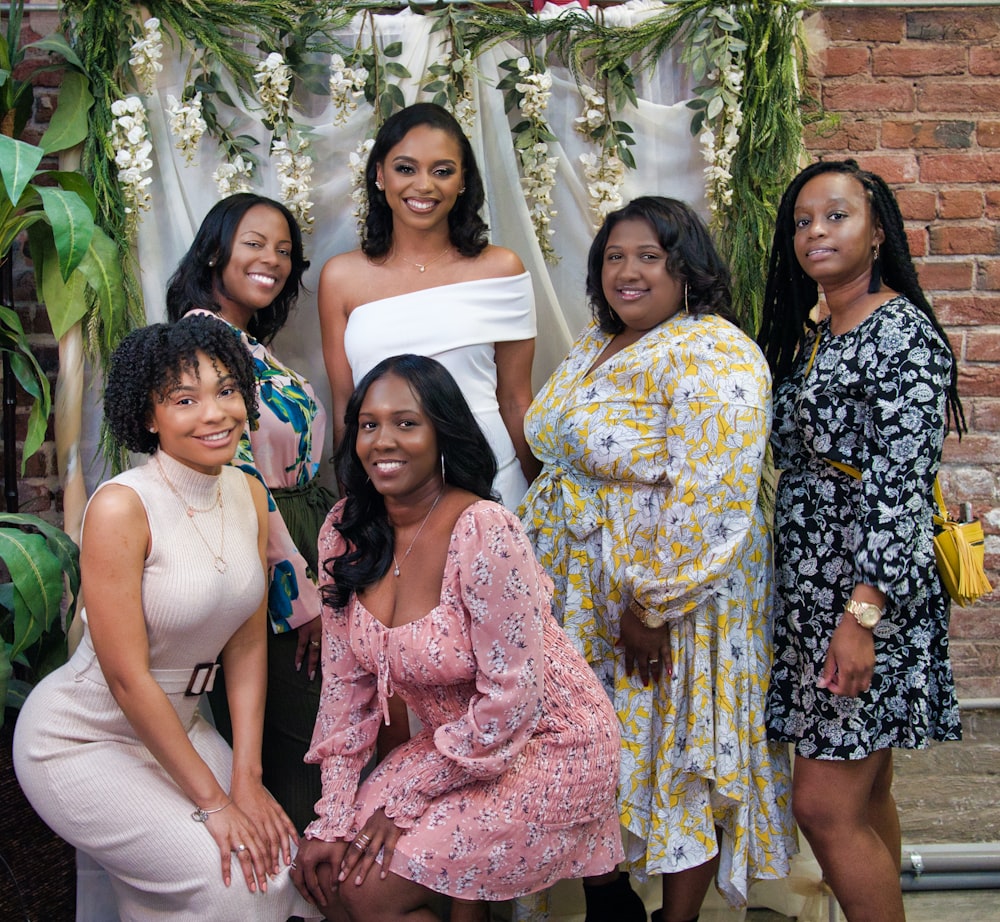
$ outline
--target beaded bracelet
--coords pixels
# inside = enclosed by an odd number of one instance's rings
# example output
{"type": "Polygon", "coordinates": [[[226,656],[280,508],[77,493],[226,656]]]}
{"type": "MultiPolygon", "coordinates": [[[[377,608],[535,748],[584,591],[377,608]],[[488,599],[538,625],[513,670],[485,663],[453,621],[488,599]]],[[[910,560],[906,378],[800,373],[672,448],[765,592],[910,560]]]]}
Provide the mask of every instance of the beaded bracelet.
{"type": "Polygon", "coordinates": [[[195,810],[191,815],[192,819],[197,822],[203,823],[207,822],[209,815],[220,812],[233,803],[231,799],[220,807],[207,810],[197,806],[195,810]]]}

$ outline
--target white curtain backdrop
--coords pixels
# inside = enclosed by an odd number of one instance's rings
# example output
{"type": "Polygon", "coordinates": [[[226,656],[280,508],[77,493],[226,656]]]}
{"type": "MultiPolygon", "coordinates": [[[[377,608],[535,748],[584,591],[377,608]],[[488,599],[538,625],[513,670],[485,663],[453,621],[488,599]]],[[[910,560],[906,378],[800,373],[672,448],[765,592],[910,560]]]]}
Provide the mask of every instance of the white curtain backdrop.
{"type": "MultiPolygon", "coordinates": [[[[533,279],[538,315],[538,332],[533,379],[536,389],[546,380],[590,315],[584,293],[586,255],[594,232],[580,154],[597,149],[574,128],[574,119],[582,113],[582,99],[569,72],[563,68],[552,68],[553,84],[547,119],[559,143],[550,144],[551,155],[559,157],[553,240],[560,263],[547,266],[537,245],[521,189],[510,127],[520,116],[504,114],[503,93],[494,87],[506,73],[498,69],[499,62],[522,55],[523,49],[503,42],[477,59],[476,107],[479,113],[471,141],[486,185],[486,215],[491,241],[517,251],[533,279]]],[[[275,342],[276,353],[310,378],[329,407],[326,379],[321,354],[315,295],[320,268],[329,257],[356,248],[359,242],[352,210],[349,156],[373,130],[374,115],[363,99],[345,126],[334,127],[332,106],[326,98],[307,96],[297,99],[296,121],[310,130],[313,162],[314,230],[304,241],[311,266],[303,279],[306,287],[290,320],[275,342]]],[[[137,238],[141,280],[149,323],[163,319],[165,285],[207,211],[220,196],[210,176],[224,160],[212,139],[203,138],[195,164],[189,166],[175,146],[168,127],[167,95],[181,98],[188,61],[166,56],[154,95],[145,97],[154,160],[151,210],[143,213],[137,238]]],[[[669,51],[651,74],[635,74],[640,105],[619,115],[634,128],[636,170],[628,172],[623,190],[624,201],[641,194],[661,194],[683,199],[705,215],[703,163],[696,139],[690,134],[689,86],[669,51]]],[[[414,77],[399,83],[408,103],[429,98],[419,92],[428,65],[442,59],[438,34],[429,34],[433,19],[407,11],[375,17],[379,46],[401,40],[404,54],[398,59],[414,77]]],[[[261,168],[255,179],[255,191],[280,199],[279,181],[267,157],[268,134],[255,111],[247,111],[238,131],[260,139],[261,168]]],[[[608,24],[628,25],[663,9],[659,4],[633,2],[604,11],[608,24]]],[[[353,47],[358,20],[340,35],[353,47]]],[[[566,8],[550,6],[541,15],[556,15],[566,8]]]]}

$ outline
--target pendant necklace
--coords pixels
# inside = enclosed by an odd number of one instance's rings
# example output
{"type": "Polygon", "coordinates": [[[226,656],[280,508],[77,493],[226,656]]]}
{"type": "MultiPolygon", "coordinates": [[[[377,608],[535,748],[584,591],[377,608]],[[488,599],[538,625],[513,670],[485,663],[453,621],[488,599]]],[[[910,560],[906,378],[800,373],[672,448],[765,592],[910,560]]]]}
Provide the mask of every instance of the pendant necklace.
{"type": "Polygon", "coordinates": [[[153,456],[164,481],[184,509],[194,529],[212,557],[214,567],[220,574],[225,573],[228,565],[223,556],[225,541],[225,517],[221,486],[221,480],[217,481],[215,501],[209,506],[205,508],[199,508],[189,504],[167,475],[157,454],[153,456]],[[217,506],[220,510],[220,547],[218,553],[215,552],[196,522],[194,517],[196,513],[207,513],[213,511],[217,506]]]}
{"type": "Polygon", "coordinates": [[[448,247],[436,256],[424,263],[419,263],[401,256],[400,258],[417,268],[419,272],[424,273],[427,267],[444,257],[452,248],[451,244],[449,243],[448,247]]]}
{"type": "MultiPolygon", "coordinates": [[[[414,536],[406,550],[402,556],[404,562],[409,555],[415,543],[428,519],[444,493],[444,486],[441,491],[435,499],[427,513],[421,522],[414,536]]],[[[394,575],[397,579],[400,575],[400,564],[396,557],[394,547],[392,554],[394,566],[394,575]]]]}

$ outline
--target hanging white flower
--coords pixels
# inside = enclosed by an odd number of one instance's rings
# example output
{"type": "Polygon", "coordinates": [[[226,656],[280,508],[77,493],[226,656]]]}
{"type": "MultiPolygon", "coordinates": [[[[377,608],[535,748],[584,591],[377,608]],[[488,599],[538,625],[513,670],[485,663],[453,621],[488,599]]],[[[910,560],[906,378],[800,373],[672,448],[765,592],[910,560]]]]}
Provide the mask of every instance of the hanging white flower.
{"type": "Polygon", "coordinates": [[[310,200],[313,159],[306,153],[310,147],[308,141],[297,133],[291,132],[288,141],[276,140],[271,145],[271,155],[275,160],[275,168],[278,176],[282,201],[295,216],[303,233],[310,233],[315,219],[310,213],[314,203],[310,200]]]}
{"type": "Polygon", "coordinates": [[[254,80],[258,87],[258,99],[265,113],[264,121],[270,126],[287,119],[290,103],[289,96],[291,81],[291,72],[280,53],[272,52],[266,59],[258,64],[255,73],[254,80]]]}
{"type": "Polygon", "coordinates": [[[625,175],[625,165],[616,154],[604,150],[602,154],[586,153],[580,155],[580,160],[584,167],[584,172],[587,184],[591,210],[596,218],[593,229],[598,230],[608,214],[622,207],[623,203],[621,188],[625,175]]]}
{"type": "Polygon", "coordinates": [[[130,47],[131,55],[129,62],[137,82],[142,92],[147,95],[151,94],[155,87],[156,75],[162,71],[163,67],[161,60],[163,49],[159,18],[151,17],[143,23],[144,30],[143,37],[135,41],[130,47]]]}
{"type": "Polygon", "coordinates": [[[368,212],[369,207],[365,177],[367,163],[370,152],[374,145],[374,138],[368,138],[361,142],[356,150],[349,155],[349,166],[351,177],[351,198],[354,203],[352,213],[356,221],[359,238],[362,234],[368,212]]]}
{"type": "Polygon", "coordinates": [[[193,164],[197,146],[208,126],[202,116],[201,93],[197,92],[186,104],[181,102],[171,95],[167,95],[167,110],[169,117],[170,129],[175,138],[175,146],[183,155],[188,166],[193,164]]]}
{"type": "Polygon", "coordinates": [[[128,223],[133,230],[141,211],[150,209],[150,194],[148,189],[153,179],[146,175],[152,167],[150,156],[152,149],[148,136],[145,110],[139,97],[131,96],[114,102],[111,106],[111,112],[114,117],[108,136],[114,155],[114,161],[118,171],[117,177],[122,189],[128,223]]]}
{"type": "Polygon", "coordinates": [[[352,68],[347,66],[342,56],[336,54],[331,57],[330,94],[334,110],[333,125],[338,126],[345,124],[351,114],[357,109],[358,101],[364,94],[364,90],[369,74],[365,67],[352,68]]]}
{"type": "Polygon", "coordinates": [[[246,162],[242,156],[238,155],[231,162],[220,165],[211,176],[216,185],[221,199],[236,193],[251,191],[250,179],[253,171],[252,163],[246,162]]]}
{"type": "Polygon", "coordinates": [[[574,120],[574,130],[587,135],[591,135],[595,129],[599,128],[606,123],[606,99],[593,88],[587,85],[581,85],[580,90],[584,102],[583,113],[574,120]]]}

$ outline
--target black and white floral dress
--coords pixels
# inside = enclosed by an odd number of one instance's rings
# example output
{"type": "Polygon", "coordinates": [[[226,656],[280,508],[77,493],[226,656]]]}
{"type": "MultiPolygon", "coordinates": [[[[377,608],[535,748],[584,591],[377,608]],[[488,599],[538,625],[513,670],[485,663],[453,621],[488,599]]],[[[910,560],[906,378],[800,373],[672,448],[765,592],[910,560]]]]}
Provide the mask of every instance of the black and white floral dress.
{"type": "Polygon", "coordinates": [[[888,747],[923,748],[930,739],[959,740],[960,726],[948,650],[949,598],[938,580],[932,545],[932,488],[940,460],[945,427],[946,397],[952,362],[949,350],[924,314],[904,297],[894,296],[848,333],[831,335],[828,320],[819,325],[820,340],[810,367],[815,340],[808,342],[792,375],[775,390],[772,442],[776,466],[782,470],[776,500],[774,664],[767,706],[768,733],[774,739],[793,742],[799,756],[821,759],[860,759],[888,747]],[[875,584],[887,597],[887,613],[875,630],[876,667],[870,690],[853,699],[817,688],[832,634],[856,583],[875,584]],[[832,459],[862,472],[859,480],[829,464],[832,459]]]}

